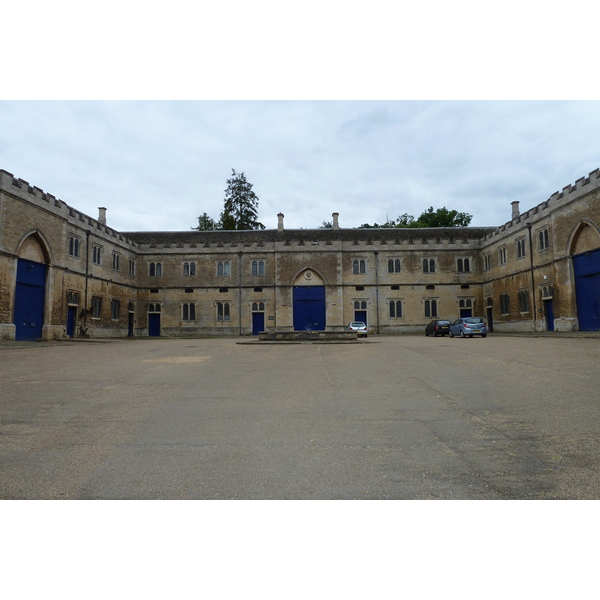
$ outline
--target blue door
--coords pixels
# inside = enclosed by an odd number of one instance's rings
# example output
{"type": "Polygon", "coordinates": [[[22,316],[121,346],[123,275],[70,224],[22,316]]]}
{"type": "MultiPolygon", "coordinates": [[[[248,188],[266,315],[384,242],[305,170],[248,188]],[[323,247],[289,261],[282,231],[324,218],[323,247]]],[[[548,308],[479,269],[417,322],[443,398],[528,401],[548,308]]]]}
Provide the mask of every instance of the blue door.
{"type": "Polygon", "coordinates": [[[42,337],[45,297],[46,265],[22,259],[19,259],[17,265],[17,277],[15,293],[14,315],[15,333],[16,340],[33,341],[42,337]]]}
{"type": "Polygon", "coordinates": [[[588,252],[573,257],[573,262],[575,274],[577,309],[579,324],[579,329],[583,331],[593,331],[600,330],[600,249],[588,252]]]}
{"type": "Polygon", "coordinates": [[[355,310],[354,313],[354,321],[364,322],[367,326],[368,325],[367,320],[367,311],[365,310],[355,310]]]}
{"type": "Polygon", "coordinates": [[[545,312],[546,320],[547,331],[554,331],[554,319],[553,304],[553,300],[549,299],[544,301],[544,308],[545,312]]]}
{"type": "Polygon", "coordinates": [[[148,335],[152,337],[156,337],[160,336],[161,322],[160,316],[161,317],[160,313],[148,313],[148,335]]]}
{"type": "Polygon", "coordinates": [[[76,320],[77,310],[77,306],[68,306],[67,323],[67,336],[72,338],[74,337],[76,320]]]}
{"type": "Polygon", "coordinates": [[[325,286],[295,286],[293,294],[293,320],[294,330],[299,331],[311,330],[315,331],[324,330],[326,325],[325,286]]]}
{"type": "Polygon", "coordinates": [[[252,315],[252,335],[257,335],[264,330],[264,312],[253,312],[252,315]]]}

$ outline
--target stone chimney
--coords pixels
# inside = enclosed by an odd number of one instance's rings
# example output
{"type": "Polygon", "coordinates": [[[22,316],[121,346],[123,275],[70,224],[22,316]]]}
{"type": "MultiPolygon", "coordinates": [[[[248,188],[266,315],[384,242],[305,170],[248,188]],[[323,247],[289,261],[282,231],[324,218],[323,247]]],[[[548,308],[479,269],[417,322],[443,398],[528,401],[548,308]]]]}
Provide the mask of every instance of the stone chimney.
{"type": "Polygon", "coordinates": [[[520,216],[519,201],[513,201],[512,203],[511,201],[512,211],[512,215],[511,220],[513,220],[519,217],[520,216]]]}
{"type": "Polygon", "coordinates": [[[106,210],[108,210],[104,207],[100,207],[98,208],[99,212],[99,215],[98,220],[101,224],[106,225],[106,210]]]}
{"type": "Polygon", "coordinates": [[[339,217],[339,213],[337,212],[333,212],[335,213],[332,213],[333,222],[332,227],[333,230],[339,230],[339,223],[338,219],[339,217]]]}
{"type": "Polygon", "coordinates": [[[278,231],[280,232],[284,231],[284,222],[283,224],[284,214],[282,213],[278,213],[278,231]]]}

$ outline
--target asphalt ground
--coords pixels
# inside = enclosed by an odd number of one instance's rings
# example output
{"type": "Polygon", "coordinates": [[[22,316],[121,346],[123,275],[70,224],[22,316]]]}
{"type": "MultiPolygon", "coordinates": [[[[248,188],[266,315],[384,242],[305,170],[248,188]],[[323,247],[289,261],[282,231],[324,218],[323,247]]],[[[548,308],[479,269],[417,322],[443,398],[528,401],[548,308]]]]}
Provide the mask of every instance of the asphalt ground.
{"type": "Polygon", "coordinates": [[[247,338],[91,340],[35,343],[4,343],[0,345],[0,499],[598,499],[600,495],[600,339],[596,336],[504,336],[491,334],[485,339],[436,338],[421,336],[373,336],[355,343],[253,343],[247,338]]]}

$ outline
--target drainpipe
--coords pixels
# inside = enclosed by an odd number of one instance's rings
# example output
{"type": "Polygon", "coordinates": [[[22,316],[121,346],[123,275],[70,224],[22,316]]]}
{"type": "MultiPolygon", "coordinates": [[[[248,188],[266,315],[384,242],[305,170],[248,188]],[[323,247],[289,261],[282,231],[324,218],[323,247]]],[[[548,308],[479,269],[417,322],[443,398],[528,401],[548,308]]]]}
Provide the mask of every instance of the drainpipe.
{"type": "Polygon", "coordinates": [[[378,251],[374,251],[375,261],[375,270],[376,304],[376,333],[379,334],[380,332],[380,327],[379,304],[379,300],[378,277],[378,251]]]}
{"type": "Polygon", "coordinates": [[[238,252],[239,262],[238,266],[239,276],[239,295],[238,293],[239,298],[238,305],[239,303],[238,311],[239,331],[239,335],[242,336],[242,258],[243,252],[238,252]]]}
{"type": "Polygon", "coordinates": [[[88,291],[89,269],[89,257],[90,235],[90,230],[86,230],[86,257],[85,280],[84,307],[84,321],[83,326],[84,334],[87,334],[87,324],[88,302],[88,291]]]}
{"type": "Polygon", "coordinates": [[[532,287],[533,309],[533,330],[536,331],[537,329],[536,323],[537,313],[536,298],[534,278],[533,252],[532,233],[532,224],[527,221],[526,226],[528,230],[529,238],[530,260],[531,282],[532,287]]]}

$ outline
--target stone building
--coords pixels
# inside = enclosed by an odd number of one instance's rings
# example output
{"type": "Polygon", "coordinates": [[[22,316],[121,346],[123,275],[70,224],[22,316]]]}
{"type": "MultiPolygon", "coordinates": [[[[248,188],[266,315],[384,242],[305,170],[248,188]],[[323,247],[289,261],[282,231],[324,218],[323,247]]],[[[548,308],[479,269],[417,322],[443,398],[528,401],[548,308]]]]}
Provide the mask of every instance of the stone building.
{"type": "Polygon", "coordinates": [[[254,335],[263,330],[343,330],[351,320],[364,320],[372,333],[422,333],[427,322],[435,317],[453,319],[463,315],[484,316],[494,331],[600,330],[600,169],[570,185],[532,209],[521,214],[517,201],[512,203],[512,219],[499,227],[407,229],[340,229],[338,213],[334,213],[332,229],[292,230],[284,228],[284,215],[280,213],[277,230],[186,232],[118,232],[107,225],[105,208],[100,208],[98,218],[90,217],[6,171],[0,169],[0,338],[22,340],[79,337],[254,335]]]}

